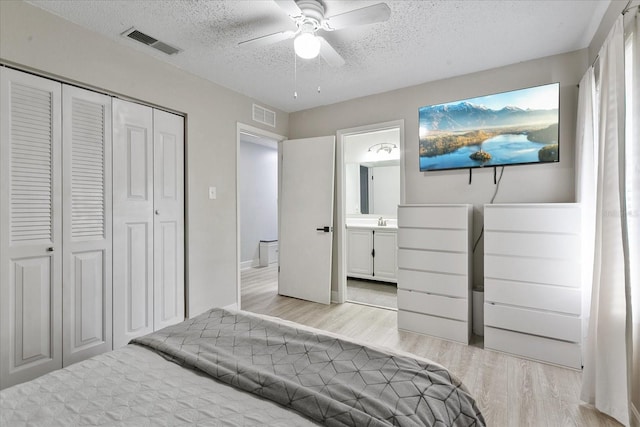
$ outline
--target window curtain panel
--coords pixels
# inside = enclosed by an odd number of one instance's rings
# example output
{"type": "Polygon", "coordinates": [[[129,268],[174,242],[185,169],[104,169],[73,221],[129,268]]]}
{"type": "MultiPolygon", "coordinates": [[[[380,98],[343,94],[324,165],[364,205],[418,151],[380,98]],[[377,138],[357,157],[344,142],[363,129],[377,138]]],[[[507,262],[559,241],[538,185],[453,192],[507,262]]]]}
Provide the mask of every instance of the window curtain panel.
{"type": "MultiPolygon", "coordinates": [[[[594,164],[596,172],[595,212],[587,212],[584,217],[595,218],[595,227],[589,327],[586,343],[581,398],[626,426],[630,426],[630,394],[632,349],[629,268],[631,258],[629,252],[626,212],[625,131],[625,85],[623,17],[619,16],[599,53],[598,73],[595,83],[595,141],[594,164]]],[[[591,182],[584,176],[589,176],[588,164],[580,164],[580,195],[591,182]]],[[[579,122],[589,122],[583,115],[589,113],[581,110],[579,122]]],[[[581,146],[581,150],[588,150],[589,146],[581,146]]]]}
{"type": "Polygon", "coordinates": [[[640,17],[637,6],[634,11],[625,15],[625,64],[626,110],[625,153],[627,226],[629,242],[629,266],[628,277],[631,299],[633,356],[631,362],[631,391],[632,417],[635,417],[636,424],[640,426],[640,30],[640,17]]]}
{"type": "MultiPolygon", "coordinates": [[[[576,175],[576,201],[581,204],[582,222],[582,265],[581,276],[583,280],[582,305],[583,320],[582,339],[584,343],[587,337],[592,284],[596,226],[595,221],[597,178],[597,154],[596,137],[597,133],[595,117],[595,83],[594,68],[590,67],[581,80],[579,85],[578,110],[576,133],[576,163],[575,167],[576,175]]],[[[585,359],[586,346],[582,346],[582,358],[585,359]]]]}

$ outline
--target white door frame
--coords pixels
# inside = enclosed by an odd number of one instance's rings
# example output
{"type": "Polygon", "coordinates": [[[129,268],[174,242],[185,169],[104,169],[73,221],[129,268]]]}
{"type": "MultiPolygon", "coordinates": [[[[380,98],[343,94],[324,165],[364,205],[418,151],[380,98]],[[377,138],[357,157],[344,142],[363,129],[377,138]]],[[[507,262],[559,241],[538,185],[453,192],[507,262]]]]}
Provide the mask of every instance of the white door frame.
{"type": "MultiPolygon", "coordinates": [[[[278,196],[280,187],[280,165],[281,142],[287,138],[284,136],[274,133],[249,125],[237,121],[236,144],[236,272],[237,294],[235,307],[232,305],[226,307],[230,308],[241,309],[241,274],[240,270],[241,250],[240,207],[240,161],[241,133],[247,133],[261,137],[269,138],[278,142],[278,196]]],[[[279,208],[278,210],[278,228],[279,226],[279,208]]]]}
{"type": "Polygon", "coordinates": [[[332,295],[332,302],[343,303],[346,301],[346,255],[345,216],[346,192],[344,188],[345,182],[345,169],[344,158],[345,138],[357,134],[367,133],[395,128],[399,129],[400,171],[400,204],[405,204],[405,172],[404,149],[404,120],[403,119],[345,129],[338,130],[336,151],[337,157],[336,165],[337,193],[336,197],[337,201],[337,213],[336,224],[334,228],[337,245],[337,266],[338,281],[337,294],[332,295]]]}

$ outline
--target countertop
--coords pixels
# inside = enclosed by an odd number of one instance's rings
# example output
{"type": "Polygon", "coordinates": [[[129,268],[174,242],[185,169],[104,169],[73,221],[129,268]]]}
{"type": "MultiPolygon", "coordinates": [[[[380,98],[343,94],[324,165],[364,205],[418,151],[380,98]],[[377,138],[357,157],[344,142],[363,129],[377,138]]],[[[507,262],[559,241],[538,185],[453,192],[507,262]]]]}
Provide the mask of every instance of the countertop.
{"type": "Polygon", "coordinates": [[[346,227],[348,229],[361,229],[380,230],[397,231],[397,225],[393,224],[394,225],[381,226],[369,224],[347,224],[346,227]]]}

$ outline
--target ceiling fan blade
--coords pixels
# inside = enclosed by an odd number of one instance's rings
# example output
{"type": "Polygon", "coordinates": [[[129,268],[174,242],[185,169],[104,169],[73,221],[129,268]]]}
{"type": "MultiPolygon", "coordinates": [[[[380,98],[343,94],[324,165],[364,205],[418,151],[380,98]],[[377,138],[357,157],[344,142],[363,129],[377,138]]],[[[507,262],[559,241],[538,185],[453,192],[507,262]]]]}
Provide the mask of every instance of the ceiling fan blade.
{"type": "Polygon", "coordinates": [[[391,15],[391,11],[388,5],[384,3],[379,3],[377,4],[354,10],[330,17],[325,19],[324,22],[323,28],[328,31],[338,30],[352,26],[363,25],[387,21],[391,15]]]}
{"type": "Polygon", "coordinates": [[[321,36],[317,36],[321,43],[320,54],[325,61],[332,67],[339,67],[345,64],[345,61],[339,53],[321,36]]]}
{"type": "Polygon", "coordinates": [[[281,32],[275,33],[263,36],[248,40],[238,43],[239,46],[246,47],[244,46],[258,47],[265,46],[283,41],[292,38],[296,35],[296,31],[285,31],[281,32]]]}
{"type": "Polygon", "coordinates": [[[291,17],[298,17],[302,16],[302,12],[294,0],[274,0],[278,5],[282,9],[291,17]]]}

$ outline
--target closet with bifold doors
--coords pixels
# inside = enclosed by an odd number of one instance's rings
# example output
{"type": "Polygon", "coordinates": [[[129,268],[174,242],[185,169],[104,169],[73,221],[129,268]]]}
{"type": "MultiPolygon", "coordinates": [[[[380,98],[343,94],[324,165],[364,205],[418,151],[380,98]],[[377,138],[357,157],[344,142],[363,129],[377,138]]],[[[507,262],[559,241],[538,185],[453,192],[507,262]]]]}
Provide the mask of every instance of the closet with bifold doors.
{"type": "Polygon", "coordinates": [[[183,117],[146,106],[114,98],[113,102],[114,122],[113,148],[114,156],[114,228],[113,232],[114,258],[114,349],[126,345],[131,339],[184,320],[184,132],[184,122],[183,117]]]}
{"type": "Polygon", "coordinates": [[[184,276],[183,117],[2,66],[0,70],[0,243],[0,389],[23,382],[124,344],[121,337],[144,333],[184,320],[184,276]],[[143,128],[126,115],[143,108],[150,119],[143,128]],[[127,205],[132,200],[140,202],[141,208],[127,205]],[[118,108],[121,103],[132,108],[118,108]]]}

